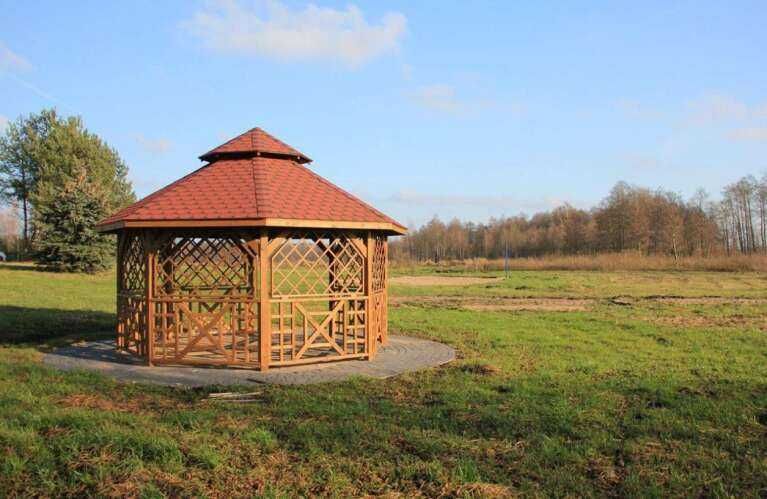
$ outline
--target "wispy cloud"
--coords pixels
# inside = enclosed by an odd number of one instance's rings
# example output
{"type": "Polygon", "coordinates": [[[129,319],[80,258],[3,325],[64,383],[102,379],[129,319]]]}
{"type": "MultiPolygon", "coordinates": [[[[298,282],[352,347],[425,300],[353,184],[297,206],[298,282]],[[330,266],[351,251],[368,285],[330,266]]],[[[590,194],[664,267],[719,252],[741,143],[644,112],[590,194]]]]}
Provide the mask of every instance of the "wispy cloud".
{"type": "Polygon", "coordinates": [[[745,103],[738,99],[729,95],[723,94],[708,94],[700,98],[688,102],[687,118],[690,123],[697,125],[701,125],[718,124],[724,122],[743,120],[748,118],[753,114],[753,110],[748,107],[745,103]]]}
{"type": "Polygon", "coordinates": [[[402,190],[390,196],[386,201],[410,205],[426,206],[436,208],[445,206],[454,207],[458,206],[467,207],[486,207],[512,211],[517,210],[532,210],[548,209],[560,206],[566,202],[559,198],[547,197],[533,201],[518,198],[513,196],[501,195],[474,195],[452,194],[433,194],[402,190]]]}
{"type": "Polygon", "coordinates": [[[31,69],[32,65],[28,60],[13,51],[1,42],[0,43],[0,70],[13,70],[22,71],[31,69]]]}
{"type": "Polygon", "coordinates": [[[452,86],[444,84],[434,84],[420,87],[413,92],[412,97],[413,101],[418,105],[426,109],[451,114],[463,114],[467,109],[467,105],[458,99],[455,90],[452,86]]]}
{"type": "Polygon", "coordinates": [[[682,127],[697,126],[711,126],[762,118],[767,118],[767,102],[751,105],[736,97],[723,93],[708,93],[696,98],[690,99],[676,107],[663,110],[648,103],[633,99],[618,99],[613,106],[628,117],[670,122],[677,120],[682,127]]]}
{"type": "MultiPolygon", "coordinates": [[[[648,119],[656,125],[667,128],[669,134],[665,137],[663,148],[666,154],[670,153],[680,137],[688,137],[697,130],[703,130],[707,133],[713,133],[724,139],[735,142],[767,142],[767,124],[764,120],[767,116],[767,102],[748,102],[727,93],[710,92],[684,102],[680,102],[676,107],[664,110],[651,106],[636,100],[626,99],[615,102],[615,106],[628,117],[648,119]]],[[[650,156],[642,157],[622,158],[630,165],[641,169],[651,168],[656,169],[663,166],[661,161],[650,156]]]]}
{"type": "Polygon", "coordinates": [[[629,117],[637,119],[649,119],[653,120],[663,118],[667,115],[663,112],[637,100],[627,99],[620,99],[615,102],[615,107],[622,113],[629,117]]]}
{"type": "Polygon", "coordinates": [[[4,71],[8,76],[18,84],[28,90],[40,97],[65,109],[70,110],[70,107],[62,103],[56,98],[48,92],[16,74],[33,69],[32,64],[23,57],[16,53],[0,42],[0,71],[4,71]]]}
{"type": "Polygon", "coordinates": [[[663,162],[658,157],[646,154],[638,153],[629,153],[621,156],[622,161],[632,168],[643,170],[656,170],[663,167],[663,162]]]}
{"type": "Polygon", "coordinates": [[[412,81],[413,77],[414,70],[413,66],[407,63],[403,63],[401,66],[401,70],[402,78],[406,81],[412,81]]]}
{"type": "Polygon", "coordinates": [[[526,110],[524,106],[518,103],[504,103],[491,99],[485,98],[481,99],[459,96],[454,86],[446,84],[438,83],[418,87],[410,95],[411,100],[418,106],[432,112],[457,116],[466,116],[488,110],[502,110],[510,114],[523,114],[526,110]]]}
{"type": "Polygon", "coordinates": [[[156,139],[148,138],[142,135],[137,135],[136,140],[143,151],[155,155],[160,155],[164,154],[170,150],[172,146],[171,142],[167,139],[161,138],[156,139]]]}
{"type": "Polygon", "coordinates": [[[767,127],[745,127],[732,130],[728,133],[727,137],[732,140],[737,141],[746,141],[767,142],[767,127]]]}
{"type": "Polygon", "coordinates": [[[386,13],[378,23],[369,23],[360,9],[352,4],[342,10],[308,4],[302,9],[293,10],[278,1],[256,1],[252,3],[241,3],[237,0],[212,0],[181,25],[198,37],[207,48],[220,52],[259,56],[288,61],[309,60],[328,60],[337,61],[351,67],[357,67],[375,58],[396,50],[406,31],[407,21],[403,14],[396,12],[386,13]]]}
{"type": "Polygon", "coordinates": [[[35,85],[23,79],[12,73],[9,73],[9,76],[20,85],[25,88],[29,90],[40,97],[53,103],[61,105],[59,100],[49,93],[41,89],[35,85]]]}

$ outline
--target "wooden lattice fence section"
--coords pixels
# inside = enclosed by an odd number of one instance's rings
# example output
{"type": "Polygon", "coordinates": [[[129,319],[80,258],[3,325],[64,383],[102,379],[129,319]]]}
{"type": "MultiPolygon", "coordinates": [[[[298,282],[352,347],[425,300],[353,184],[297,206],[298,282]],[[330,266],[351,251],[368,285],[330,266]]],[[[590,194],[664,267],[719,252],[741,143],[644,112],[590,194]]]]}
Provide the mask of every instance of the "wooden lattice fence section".
{"type": "Polygon", "coordinates": [[[215,233],[204,235],[171,233],[166,235],[158,246],[154,266],[154,329],[153,358],[155,362],[217,364],[258,364],[258,310],[257,306],[258,260],[257,248],[249,247],[247,234],[215,233]]]}
{"type": "Polygon", "coordinates": [[[165,230],[127,231],[120,234],[118,246],[118,347],[146,358],[151,363],[233,365],[262,368],[353,358],[373,358],[377,341],[386,342],[386,272],[387,248],[385,236],[346,230],[311,231],[247,230],[202,231],[165,230]]]}
{"type": "Polygon", "coordinates": [[[144,234],[139,231],[126,231],[119,235],[118,241],[117,306],[117,347],[140,356],[148,356],[148,343],[146,339],[147,323],[147,266],[145,240],[144,234]]]}
{"type": "Polygon", "coordinates": [[[388,308],[387,289],[387,267],[388,245],[385,237],[378,236],[373,239],[372,266],[371,306],[372,312],[372,325],[371,327],[375,341],[379,341],[385,345],[388,341],[387,335],[388,323],[388,317],[387,312],[388,308]]]}
{"type": "Polygon", "coordinates": [[[346,233],[320,232],[287,233],[275,240],[278,246],[271,255],[271,275],[270,286],[272,305],[271,361],[273,365],[282,365],[332,360],[336,357],[363,357],[368,354],[367,333],[367,308],[365,284],[365,248],[360,237],[346,233]]]}

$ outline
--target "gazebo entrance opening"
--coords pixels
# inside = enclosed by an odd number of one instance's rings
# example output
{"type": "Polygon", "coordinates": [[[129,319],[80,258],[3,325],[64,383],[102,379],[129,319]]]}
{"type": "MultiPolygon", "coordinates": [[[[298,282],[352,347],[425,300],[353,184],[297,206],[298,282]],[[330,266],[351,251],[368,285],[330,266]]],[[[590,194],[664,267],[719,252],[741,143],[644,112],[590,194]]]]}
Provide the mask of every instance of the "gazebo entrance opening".
{"type": "Polygon", "coordinates": [[[374,358],[378,342],[387,342],[386,233],[378,231],[338,229],[258,228],[189,228],[173,229],[129,229],[118,232],[118,347],[145,358],[150,364],[193,364],[243,366],[265,370],[272,367],[357,358],[374,358]]]}

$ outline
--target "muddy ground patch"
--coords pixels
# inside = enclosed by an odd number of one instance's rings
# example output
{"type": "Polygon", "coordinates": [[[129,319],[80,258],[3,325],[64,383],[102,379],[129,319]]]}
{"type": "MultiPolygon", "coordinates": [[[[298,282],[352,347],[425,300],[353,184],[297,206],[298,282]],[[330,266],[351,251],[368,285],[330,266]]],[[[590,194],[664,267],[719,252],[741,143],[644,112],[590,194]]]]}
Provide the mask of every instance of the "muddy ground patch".
{"type": "Polygon", "coordinates": [[[422,276],[399,276],[390,278],[390,283],[395,284],[411,286],[464,286],[478,284],[492,283],[498,281],[503,280],[503,277],[482,277],[460,276],[446,276],[424,275],[422,276]]]}
{"type": "Polygon", "coordinates": [[[393,297],[389,299],[392,306],[405,305],[424,305],[433,307],[456,308],[477,311],[560,311],[567,312],[588,310],[596,304],[599,300],[591,299],[549,298],[506,298],[484,297],[442,297],[421,296],[417,297],[393,297]]]}

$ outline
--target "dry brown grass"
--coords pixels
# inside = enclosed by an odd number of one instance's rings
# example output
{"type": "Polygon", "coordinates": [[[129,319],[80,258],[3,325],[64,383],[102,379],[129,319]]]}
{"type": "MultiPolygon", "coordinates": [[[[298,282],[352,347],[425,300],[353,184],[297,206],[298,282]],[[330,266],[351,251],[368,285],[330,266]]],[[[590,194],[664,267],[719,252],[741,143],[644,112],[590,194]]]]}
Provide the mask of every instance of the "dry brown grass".
{"type": "MultiPolygon", "coordinates": [[[[749,271],[767,271],[767,255],[721,255],[705,257],[700,256],[682,257],[676,259],[672,256],[658,255],[644,255],[634,252],[606,253],[592,255],[552,256],[521,258],[513,258],[509,260],[509,270],[585,270],[606,271],[629,270],[637,271],[652,270],[717,271],[726,272],[749,271]]],[[[407,271],[407,269],[426,266],[437,269],[446,269],[472,271],[480,271],[505,270],[504,259],[473,258],[464,260],[446,260],[439,262],[421,262],[393,261],[391,265],[398,270],[407,271]]]]}

